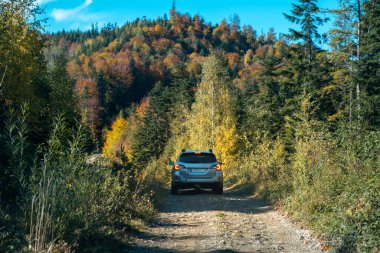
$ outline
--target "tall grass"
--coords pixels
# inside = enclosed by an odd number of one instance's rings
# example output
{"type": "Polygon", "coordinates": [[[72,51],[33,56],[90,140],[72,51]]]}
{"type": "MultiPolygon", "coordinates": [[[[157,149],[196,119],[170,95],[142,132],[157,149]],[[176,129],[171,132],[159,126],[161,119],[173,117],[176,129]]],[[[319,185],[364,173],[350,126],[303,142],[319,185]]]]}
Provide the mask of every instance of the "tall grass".
{"type": "MultiPolygon", "coordinates": [[[[136,179],[132,173],[122,167],[115,171],[111,163],[102,159],[92,162],[88,162],[87,145],[89,143],[85,128],[79,123],[73,127],[67,126],[64,116],[58,116],[55,120],[47,143],[31,149],[27,144],[26,110],[20,116],[12,115],[7,124],[7,133],[9,156],[9,161],[6,169],[13,172],[10,176],[14,181],[8,182],[10,187],[18,191],[15,200],[14,209],[19,210],[16,217],[2,206],[1,211],[9,214],[8,216],[17,221],[19,225],[17,229],[28,245],[21,243],[19,248],[12,247],[12,243],[2,243],[0,250],[6,252],[19,252],[23,251],[42,252],[51,252],[62,250],[69,251],[73,250],[86,251],[85,247],[91,247],[92,251],[107,252],[106,247],[116,247],[114,240],[118,239],[122,241],[135,219],[148,220],[155,213],[149,197],[142,187],[136,188],[136,179]],[[106,245],[108,239],[113,239],[113,244],[106,245]]],[[[12,240],[15,235],[10,235],[4,240],[12,240]]]]}
{"type": "Polygon", "coordinates": [[[11,110],[5,123],[4,133],[0,136],[1,138],[0,148],[2,148],[3,159],[0,163],[1,168],[0,173],[0,196],[0,251],[9,252],[22,252],[25,248],[26,240],[25,236],[26,232],[25,230],[27,206],[28,192],[28,176],[30,171],[28,167],[31,157],[28,153],[30,146],[27,140],[28,131],[26,125],[26,119],[28,106],[24,105],[19,112],[11,110]]]}
{"type": "Polygon", "coordinates": [[[33,252],[51,252],[54,245],[55,237],[54,225],[53,218],[54,220],[54,215],[56,188],[55,182],[52,176],[47,175],[46,170],[46,163],[44,163],[42,168],[43,172],[42,178],[41,178],[37,187],[37,191],[33,194],[31,202],[30,218],[29,223],[29,249],[33,252]]]}

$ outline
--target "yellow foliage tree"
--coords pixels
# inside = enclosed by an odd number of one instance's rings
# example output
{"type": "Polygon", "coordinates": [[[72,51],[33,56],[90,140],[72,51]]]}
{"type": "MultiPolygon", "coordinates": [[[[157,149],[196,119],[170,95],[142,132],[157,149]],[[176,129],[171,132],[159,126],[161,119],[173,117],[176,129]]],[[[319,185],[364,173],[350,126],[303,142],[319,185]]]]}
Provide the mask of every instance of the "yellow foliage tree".
{"type": "Polygon", "coordinates": [[[121,116],[120,116],[112,123],[111,130],[107,131],[105,138],[106,140],[103,147],[103,155],[108,158],[113,159],[117,158],[117,153],[121,151],[121,149],[124,153],[125,147],[123,141],[124,140],[126,135],[126,131],[128,127],[128,122],[121,116]]]}
{"type": "Polygon", "coordinates": [[[129,116],[126,120],[121,115],[113,122],[111,126],[111,130],[107,131],[105,137],[105,142],[103,148],[103,155],[108,158],[113,159],[118,159],[117,154],[122,151],[124,156],[127,157],[128,161],[131,161],[132,157],[132,148],[134,140],[134,136],[144,117],[150,101],[149,97],[142,99],[142,101],[129,116]]]}
{"type": "Polygon", "coordinates": [[[230,94],[227,89],[221,94],[219,99],[220,103],[221,112],[220,123],[216,131],[215,143],[214,147],[217,157],[223,162],[225,169],[230,169],[233,167],[233,163],[237,160],[238,142],[236,127],[236,120],[234,108],[230,106],[234,103],[230,94]]]}
{"type": "Polygon", "coordinates": [[[187,125],[187,148],[192,149],[201,149],[206,150],[210,148],[214,149],[218,159],[222,160],[226,168],[230,168],[236,157],[238,140],[237,136],[235,110],[233,106],[234,102],[228,86],[229,81],[226,64],[219,57],[215,55],[208,56],[203,65],[202,76],[202,80],[195,95],[195,102],[192,106],[192,109],[187,118],[186,127],[187,125]]]}
{"type": "Polygon", "coordinates": [[[217,134],[216,139],[215,148],[215,152],[219,160],[222,161],[225,168],[230,169],[233,167],[233,163],[236,159],[238,141],[236,137],[237,135],[236,128],[233,124],[232,126],[221,126],[217,134]]]}

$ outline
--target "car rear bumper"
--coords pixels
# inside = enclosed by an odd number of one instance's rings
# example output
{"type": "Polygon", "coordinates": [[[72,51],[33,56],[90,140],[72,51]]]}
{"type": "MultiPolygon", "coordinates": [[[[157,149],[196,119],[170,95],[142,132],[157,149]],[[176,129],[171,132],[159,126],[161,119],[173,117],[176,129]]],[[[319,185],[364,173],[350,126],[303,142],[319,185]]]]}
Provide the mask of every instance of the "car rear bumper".
{"type": "Polygon", "coordinates": [[[212,187],[223,182],[223,173],[219,171],[215,173],[215,176],[206,178],[188,178],[181,176],[181,174],[177,171],[176,171],[172,173],[172,183],[178,187],[183,188],[193,188],[198,186],[203,187],[212,187]]]}

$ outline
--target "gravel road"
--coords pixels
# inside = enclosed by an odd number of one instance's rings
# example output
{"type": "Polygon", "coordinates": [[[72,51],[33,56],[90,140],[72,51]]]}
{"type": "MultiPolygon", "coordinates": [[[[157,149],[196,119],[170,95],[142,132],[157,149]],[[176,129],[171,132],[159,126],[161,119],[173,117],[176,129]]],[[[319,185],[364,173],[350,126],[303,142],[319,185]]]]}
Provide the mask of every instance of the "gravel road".
{"type": "Polygon", "coordinates": [[[320,252],[320,243],[312,237],[310,231],[298,228],[287,219],[269,206],[263,201],[252,197],[230,188],[221,196],[205,190],[198,190],[180,191],[180,195],[170,195],[155,221],[143,232],[134,238],[134,244],[127,252],[256,252],[265,253],[282,252],[303,253],[320,252]]]}

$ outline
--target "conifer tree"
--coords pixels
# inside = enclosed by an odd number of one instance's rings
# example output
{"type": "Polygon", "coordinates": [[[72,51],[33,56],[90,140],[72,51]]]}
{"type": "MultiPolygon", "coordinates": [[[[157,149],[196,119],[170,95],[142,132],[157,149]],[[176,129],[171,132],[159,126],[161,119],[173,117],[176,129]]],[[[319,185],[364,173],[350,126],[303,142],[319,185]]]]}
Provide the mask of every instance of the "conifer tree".
{"type": "Polygon", "coordinates": [[[301,30],[289,29],[288,38],[296,42],[296,45],[291,45],[287,51],[287,57],[290,62],[285,73],[289,78],[285,83],[292,89],[291,96],[287,98],[289,103],[292,103],[293,109],[291,113],[294,113],[294,109],[298,110],[301,102],[307,94],[311,95],[312,99],[320,110],[319,112],[313,114],[319,118],[324,118],[332,112],[324,111],[329,109],[329,105],[324,102],[321,95],[321,89],[329,84],[331,77],[329,73],[329,63],[328,58],[323,55],[323,51],[316,45],[321,43],[324,37],[318,31],[318,27],[328,21],[328,18],[323,18],[319,16],[320,10],[317,4],[317,0],[299,0],[299,4],[293,4],[292,15],[284,14],[289,21],[300,26],[301,30]]]}
{"type": "Polygon", "coordinates": [[[132,156],[133,164],[140,169],[144,168],[152,158],[158,158],[164,149],[167,141],[170,136],[170,120],[169,114],[171,107],[171,98],[169,94],[169,89],[158,82],[154,87],[150,93],[150,99],[149,106],[144,117],[142,126],[137,131],[135,137],[135,141],[132,148],[133,149],[132,156]]]}
{"type": "Polygon", "coordinates": [[[189,79],[183,78],[175,78],[172,83],[170,89],[170,95],[172,99],[172,106],[170,114],[171,120],[170,122],[173,135],[179,135],[185,133],[186,129],[186,116],[188,115],[191,105],[194,101],[193,83],[189,79]]]}
{"type": "Polygon", "coordinates": [[[380,123],[380,1],[376,0],[369,0],[364,3],[364,13],[362,27],[363,25],[363,34],[361,52],[362,56],[361,63],[360,63],[358,76],[359,82],[363,84],[363,92],[366,97],[365,105],[363,109],[365,109],[364,116],[372,128],[379,129],[380,123]]]}
{"type": "Polygon", "coordinates": [[[77,108],[76,106],[77,102],[76,98],[74,94],[74,82],[69,76],[67,72],[66,67],[67,61],[64,55],[60,54],[57,58],[50,73],[50,85],[51,89],[50,98],[52,109],[55,114],[59,113],[63,113],[68,119],[73,120],[78,117],[77,108]]]}
{"type": "Polygon", "coordinates": [[[259,72],[258,81],[259,91],[258,98],[253,98],[256,107],[266,112],[263,117],[258,120],[262,125],[262,129],[268,130],[272,136],[276,136],[280,130],[283,122],[283,118],[281,115],[281,110],[283,106],[282,98],[280,96],[280,69],[283,64],[282,59],[275,54],[275,49],[271,48],[263,57],[260,57],[260,63],[265,67],[259,72]]]}
{"type": "Polygon", "coordinates": [[[354,4],[353,1],[339,1],[339,8],[330,11],[335,15],[334,27],[329,31],[330,35],[330,39],[329,43],[333,50],[330,54],[331,59],[334,64],[334,67],[331,71],[333,77],[333,81],[325,92],[329,94],[342,94],[343,103],[339,104],[337,111],[334,115],[330,115],[329,120],[336,120],[344,117],[346,111],[348,114],[348,120],[352,126],[353,112],[353,99],[354,83],[352,79],[354,68],[354,64],[353,59],[354,59],[356,43],[355,34],[356,29],[355,22],[357,22],[355,18],[354,4]]]}
{"type": "Polygon", "coordinates": [[[319,16],[320,10],[316,3],[317,3],[317,0],[299,0],[299,4],[292,4],[293,8],[290,15],[288,14],[284,14],[286,19],[295,24],[300,25],[301,30],[289,29],[289,33],[288,37],[295,41],[301,40],[303,46],[304,54],[307,58],[310,63],[315,56],[315,51],[316,41],[320,41],[323,37],[318,31],[318,26],[322,25],[329,20],[327,18],[323,18],[319,16]]]}

